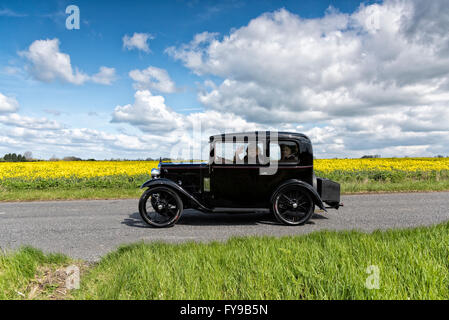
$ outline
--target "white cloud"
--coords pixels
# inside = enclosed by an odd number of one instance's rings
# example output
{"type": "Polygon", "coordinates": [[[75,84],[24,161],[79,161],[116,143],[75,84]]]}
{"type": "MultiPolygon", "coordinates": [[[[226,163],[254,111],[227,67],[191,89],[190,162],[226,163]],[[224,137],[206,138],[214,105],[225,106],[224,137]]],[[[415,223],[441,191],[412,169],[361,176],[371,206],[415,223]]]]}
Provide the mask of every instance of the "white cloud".
{"type": "Polygon", "coordinates": [[[171,79],[169,75],[166,70],[151,66],[146,69],[140,70],[136,69],[129,72],[129,76],[135,81],[134,87],[139,90],[143,90],[147,89],[154,90],[165,93],[172,93],[176,91],[176,87],[174,82],[171,79]]]}
{"type": "Polygon", "coordinates": [[[0,113],[8,113],[17,111],[19,107],[19,103],[18,102],[14,97],[10,97],[6,96],[1,93],[0,94],[0,113]]]}
{"type": "Polygon", "coordinates": [[[74,72],[72,68],[70,56],[67,54],[59,51],[59,41],[56,37],[55,39],[37,40],[31,44],[27,51],[20,52],[19,54],[29,60],[31,64],[29,71],[35,78],[41,81],[50,82],[55,80],[59,80],[79,85],[83,83],[89,79],[89,76],[75,68],[74,72]]]}
{"type": "Polygon", "coordinates": [[[28,72],[37,80],[45,82],[52,82],[57,80],[63,82],[71,83],[77,85],[81,85],[87,81],[91,80],[97,83],[105,84],[109,84],[115,79],[115,68],[100,67],[99,73],[98,73],[91,77],[77,68],[72,69],[71,59],[69,55],[60,51],[59,46],[59,39],[55,38],[56,39],[36,40],[29,46],[28,50],[19,52],[19,55],[26,58],[31,63],[27,67],[28,72]]]}
{"type": "Polygon", "coordinates": [[[97,74],[92,75],[92,81],[96,83],[107,85],[111,85],[113,81],[115,81],[116,78],[115,69],[102,66],[97,74]]]}
{"type": "Polygon", "coordinates": [[[135,32],[132,36],[126,35],[122,38],[123,42],[123,47],[129,50],[137,49],[145,52],[147,53],[151,52],[148,44],[148,40],[153,39],[153,35],[146,33],[137,33],[135,32]]]}
{"type": "Polygon", "coordinates": [[[193,40],[189,44],[185,44],[180,47],[182,48],[169,47],[164,51],[176,59],[183,61],[186,67],[193,70],[196,74],[200,75],[203,73],[207,73],[207,69],[203,68],[203,61],[206,47],[212,42],[213,42],[218,35],[218,33],[202,32],[202,33],[195,35],[193,40]]]}
{"type": "Polygon", "coordinates": [[[139,127],[142,131],[153,132],[160,132],[171,131],[183,125],[181,116],[165,105],[165,99],[161,96],[154,96],[149,90],[140,90],[135,93],[135,99],[134,103],[123,106],[118,106],[114,109],[112,122],[126,122],[139,127]]]}
{"type": "Polygon", "coordinates": [[[155,96],[148,90],[140,90],[135,93],[135,99],[134,103],[123,106],[118,106],[114,109],[112,122],[117,123],[126,123],[132,126],[139,128],[144,135],[143,139],[152,143],[151,147],[160,155],[171,156],[174,158],[197,158],[207,159],[208,147],[207,145],[209,136],[225,132],[248,131],[256,130],[262,127],[254,123],[248,122],[235,114],[210,110],[203,112],[191,113],[187,115],[176,112],[165,104],[165,99],[161,96],[155,96]],[[199,149],[203,153],[197,153],[199,149]]]}
{"type": "Polygon", "coordinates": [[[229,34],[219,38],[219,34],[204,32],[196,35],[190,43],[165,49],[167,53],[198,75],[222,80],[206,81],[205,87],[199,90],[198,99],[207,109],[231,113],[247,121],[281,129],[301,126],[301,130],[310,133],[326,152],[329,156],[354,154],[358,155],[363,149],[383,153],[416,150],[429,154],[443,150],[448,153],[447,139],[439,139],[444,134],[449,136],[449,114],[446,110],[449,103],[449,36],[449,20],[445,14],[448,6],[445,1],[401,1],[391,0],[380,4],[362,5],[352,14],[340,13],[331,7],[322,18],[305,19],[283,9],[257,17],[241,28],[231,30],[229,34]]]}
{"type": "Polygon", "coordinates": [[[154,95],[148,90],[140,90],[135,93],[135,99],[134,103],[123,106],[118,106],[114,109],[112,122],[120,123],[127,123],[137,127],[144,132],[151,133],[168,134],[175,131],[188,133],[195,128],[203,131],[210,129],[232,131],[253,130],[257,128],[256,123],[250,123],[232,113],[221,113],[213,110],[185,115],[178,113],[166,105],[164,97],[159,95],[154,95]]]}
{"type": "Polygon", "coordinates": [[[53,130],[62,129],[62,125],[53,120],[49,120],[46,118],[36,118],[24,116],[20,115],[16,113],[4,115],[0,115],[0,123],[8,126],[38,130],[53,130]]]}
{"type": "Polygon", "coordinates": [[[53,154],[59,157],[73,155],[85,158],[95,158],[99,159],[112,158],[135,158],[141,155],[144,159],[150,155],[157,155],[151,143],[139,136],[135,136],[121,133],[117,134],[86,128],[67,128],[62,124],[42,118],[40,119],[14,114],[8,117],[4,116],[0,116],[0,130],[2,134],[0,137],[0,152],[23,152],[27,150],[32,150],[35,155],[42,158],[50,158],[53,154]]]}

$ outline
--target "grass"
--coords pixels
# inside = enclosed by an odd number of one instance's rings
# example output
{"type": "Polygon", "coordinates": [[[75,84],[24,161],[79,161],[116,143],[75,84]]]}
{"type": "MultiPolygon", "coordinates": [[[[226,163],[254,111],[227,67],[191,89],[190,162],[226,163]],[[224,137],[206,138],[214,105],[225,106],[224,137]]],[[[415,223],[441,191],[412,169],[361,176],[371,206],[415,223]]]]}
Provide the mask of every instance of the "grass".
{"type": "Polygon", "coordinates": [[[225,243],[215,243],[201,244],[197,243],[175,244],[156,243],[148,244],[141,243],[125,246],[103,258],[99,264],[88,273],[75,297],[81,299],[449,299],[449,223],[436,226],[405,230],[377,231],[371,234],[356,232],[318,232],[307,235],[277,238],[265,237],[234,238],[225,243]],[[368,290],[365,286],[368,275],[366,271],[370,265],[378,266],[380,274],[379,289],[368,290]]]}
{"type": "Polygon", "coordinates": [[[61,189],[57,188],[52,188],[40,190],[27,189],[21,190],[10,190],[0,189],[0,201],[17,201],[52,200],[64,200],[87,199],[115,199],[138,198],[143,191],[138,188],[91,188],[86,187],[82,188],[65,188],[61,189]]]}
{"type": "Polygon", "coordinates": [[[20,201],[43,200],[63,200],[86,199],[108,199],[139,198],[142,192],[139,188],[144,182],[150,179],[149,175],[144,174],[142,175],[128,177],[124,175],[111,176],[88,178],[78,178],[74,177],[68,178],[30,179],[13,178],[0,180],[0,201],[20,201]]]}
{"type": "MultiPolygon", "coordinates": [[[[377,231],[369,234],[354,231],[342,232],[321,231],[305,235],[276,238],[270,237],[256,237],[234,238],[226,242],[170,244],[166,243],[138,243],[124,246],[106,256],[97,264],[90,267],[81,277],[81,289],[72,291],[64,298],[75,299],[449,299],[449,222],[435,226],[401,230],[377,231]],[[365,285],[368,277],[367,268],[373,265],[379,269],[379,289],[368,289],[365,285]]],[[[13,254],[0,256],[0,299],[22,298],[17,291],[29,298],[30,283],[41,265],[51,265],[55,268],[68,262],[68,258],[58,255],[43,255],[39,250],[24,248],[13,254]]],[[[47,288],[37,298],[50,298],[54,292],[47,288]]]]}
{"type": "Polygon", "coordinates": [[[396,182],[374,181],[368,181],[363,183],[357,182],[341,182],[341,194],[366,193],[393,192],[414,192],[449,191],[449,179],[446,180],[433,181],[431,180],[408,180],[396,182]]]}
{"type": "MultiPolygon", "coordinates": [[[[67,264],[71,261],[68,257],[60,254],[43,254],[42,251],[29,247],[24,247],[14,253],[4,254],[0,254],[0,300],[22,299],[31,297],[37,291],[33,285],[39,276],[44,267],[50,270],[54,270],[62,265],[67,264]]],[[[41,288],[43,297],[53,296],[55,287],[49,283],[41,288]]]]}

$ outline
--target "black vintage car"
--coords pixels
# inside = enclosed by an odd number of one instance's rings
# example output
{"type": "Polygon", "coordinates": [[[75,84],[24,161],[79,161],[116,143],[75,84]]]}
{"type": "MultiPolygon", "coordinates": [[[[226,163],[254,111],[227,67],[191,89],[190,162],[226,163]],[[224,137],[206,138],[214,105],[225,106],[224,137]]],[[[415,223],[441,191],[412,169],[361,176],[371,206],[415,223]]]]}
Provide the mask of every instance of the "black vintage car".
{"type": "Polygon", "coordinates": [[[313,166],[313,154],[311,140],[305,134],[286,132],[259,131],[254,132],[222,134],[210,137],[210,157],[208,163],[171,163],[160,162],[159,167],[151,172],[152,179],[144,183],[140,188],[148,188],[142,195],[139,202],[139,212],[144,221],[155,227],[166,227],[175,224],[180,217],[183,209],[192,208],[209,213],[224,212],[228,213],[257,212],[265,211],[273,213],[279,222],[289,225],[300,225],[308,221],[314,213],[315,205],[323,210],[330,208],[338,209],[340,205],[340,185],[334,181],[315,177],[313,166]]]}

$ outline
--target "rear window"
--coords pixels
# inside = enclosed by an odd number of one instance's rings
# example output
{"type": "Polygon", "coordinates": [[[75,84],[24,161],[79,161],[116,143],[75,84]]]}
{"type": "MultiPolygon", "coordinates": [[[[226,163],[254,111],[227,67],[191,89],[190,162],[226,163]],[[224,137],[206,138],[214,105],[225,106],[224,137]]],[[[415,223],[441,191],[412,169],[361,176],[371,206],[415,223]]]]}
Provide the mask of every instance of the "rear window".
{"type": "Polygon", "coordinates": [[[270,161],[277,161],[281,163],[297,163],[299,160],[299,149],[297,143],[290,141],[282,141],[278,143],[270,143],[270,161]]]}

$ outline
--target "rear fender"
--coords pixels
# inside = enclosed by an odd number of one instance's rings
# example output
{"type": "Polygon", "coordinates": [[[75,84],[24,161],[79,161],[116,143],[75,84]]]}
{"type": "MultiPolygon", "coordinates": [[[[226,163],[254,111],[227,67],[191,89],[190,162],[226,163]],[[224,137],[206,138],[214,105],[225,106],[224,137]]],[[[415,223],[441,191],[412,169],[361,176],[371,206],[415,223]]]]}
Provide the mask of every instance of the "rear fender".
{"type": "Polygon", "coordinates": [[[188,192],[180,186],[171,180],[164,178],[158,178],[156,179],[152,179],[147,181],[140,187],[141,189],[146,188],[150,189],[156,187],[164,186],[170,188],[174,191],[183,196],[199,207],[198,208],[206,211],[210,210],[203,205],[195,198],[188,192]]]}
{"type": "Polygon", "coordinates": [[[279,192],[283,189],[288,186],[295,186],[293,185],[299,186],[307,190],[311,196],[315,204],[316,205],[321,209],[325,211],[327,211],[320,197],[315,188],[307,183],[304,182],[300,180],[294,179],[292,179],[285,182],[278,187],[277,188],[270,199],[272,204],[274,202],[275,198],[279,192]]]}

